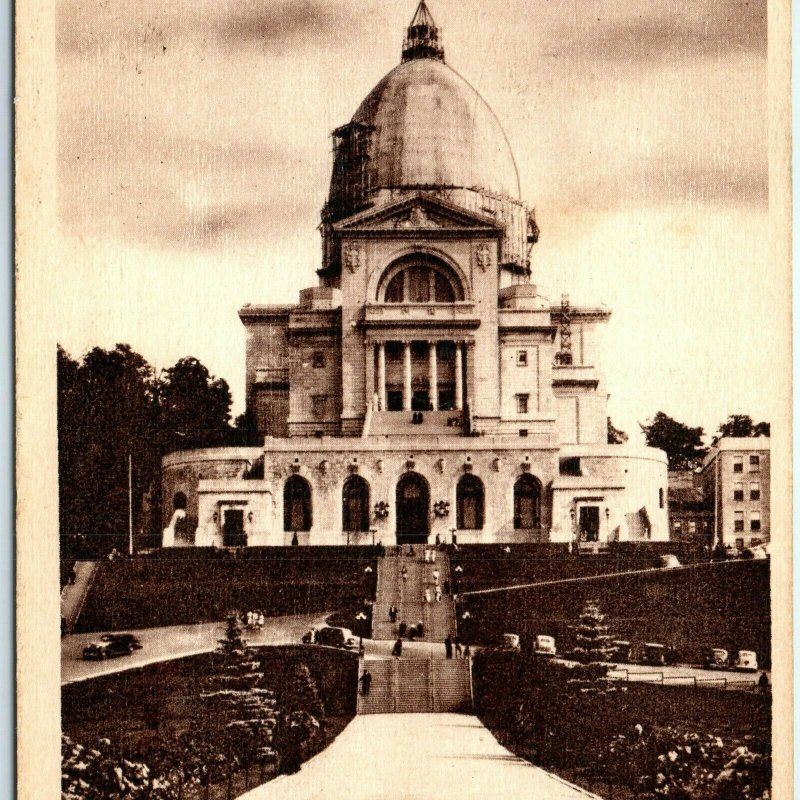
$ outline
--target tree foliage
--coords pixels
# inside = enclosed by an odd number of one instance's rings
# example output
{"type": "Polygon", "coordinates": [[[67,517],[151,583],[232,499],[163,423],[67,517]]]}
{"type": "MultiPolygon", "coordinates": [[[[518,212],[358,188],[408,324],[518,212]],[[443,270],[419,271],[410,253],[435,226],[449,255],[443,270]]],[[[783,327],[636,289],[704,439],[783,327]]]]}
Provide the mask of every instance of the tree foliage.
{"type": "Polygon", "coordinates": [[[720,437],[735,437],[739,438],[752,437],[770,436],[770,423],[763,421],[755,424],[749,415],[742,415],[736,414],[729,416],[727,420],[719,426],[717,432],[720,437]]]}
{"type": "Polygon", "coordinates": [[[628,441],[628,434],[614,426],[610,417],[607,417],[607,440],[608,444],[623,444],[628,441]]]}
{"type": "Polygon", "coordinates": [[[615,650],[612,644],[612,638],[608,633],[609,627],[605,623],[605,616],[601,612],[597,600],[587,600],[581,613],[576,628],[576,643],[571,655],[578,661],[585,664],[607,662],[615,650]]]}
{"type": "Polygon", "coordinates": [[[659,411],[653,418],[640,426],[645,435],[647,445],[662,450],[667,454],[669,470],[690,470],[699,466],[708,449],[703,445],[702,437],[704,433],[702,427],[690,427],[671,418],[663,412],[659,411]]]}
{"type": "Polygon", "coordinates": [[[224,380],[214,378],[196,358],[184,358],[157,376],[152,366],[129,346],[120,343],[112,350],[94,348],[77,361],[59,346],[57,353],[57,410],[59,473],[59,517],[62,540],[73,551],[78,542],[87,555],[102,555],[116,549],[126,551],[128,536],[128,472],[130,463],[134,538],[140,547],[143,535],[157,534],[160,522],[159,505],[160,463],[163,454],[177,449],[221,445],[235,437],[229,424],[231,400],[230,390],[224,380]]]}

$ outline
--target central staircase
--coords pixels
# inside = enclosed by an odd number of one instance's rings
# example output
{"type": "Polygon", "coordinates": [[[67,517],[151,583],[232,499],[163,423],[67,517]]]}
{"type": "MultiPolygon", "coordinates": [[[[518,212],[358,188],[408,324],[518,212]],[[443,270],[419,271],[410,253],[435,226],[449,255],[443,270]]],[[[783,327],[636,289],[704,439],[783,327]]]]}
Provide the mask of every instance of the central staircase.
{"type": "Polygon", "coordinates": [[[418,659],[401,659],[370,660],[362,662],[362,668],[368,669],[372,677],[369,695],[358,693],[358,714],[393,713],[440,713],[467,712],[471,710],[470,659],[449,660],[442,658],[418,659]]]}
{"type": "Polygon", "coordinates": [[[451,596],[443,593],[440,602],[435,601],[434,571],[438,570],[440,588],[451,582],[449,558],[445,552],[430,547],[435,556],[435,563],[425,563],[423,546],[414,546],[414,556],[409,556],[407,547],[391,548],[378,563],[376,599],[373,609],[372,639],[383,640],[397,639],[400,622],[405,622],[409,626],[415,625],[422,620],[425,634],[418,641],[443,642],[448,634],[456,635],[454,604],[451,596]],[[392,623],[389,618],[389,609],[393,604],[398,610],[396,622],[392,623]],[[428,588],[431,602],[426,602],[425,592],[428,588]],[[405,565],[407,579],[403,580],[402,572],[405,565]]]}

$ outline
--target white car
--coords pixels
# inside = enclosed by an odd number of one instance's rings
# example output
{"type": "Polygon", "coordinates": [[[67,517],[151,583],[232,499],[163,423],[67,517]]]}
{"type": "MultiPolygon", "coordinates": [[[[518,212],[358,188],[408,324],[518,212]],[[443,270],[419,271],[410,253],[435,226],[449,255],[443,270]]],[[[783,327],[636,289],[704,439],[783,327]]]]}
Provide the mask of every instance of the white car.
{"type": "Polygon", "coordinates": [[[732,666],[733,670],[755,672],[759,670],[756,653],[753,651],[739,651],[738,655],[732,666]]]}
{"type": "Polygon", "coordinates": [[[548,656],[556,656],[556,646],[554,637],[543,635],[536,635],[534,642],[534,652],[539,655],[548,656]]]}

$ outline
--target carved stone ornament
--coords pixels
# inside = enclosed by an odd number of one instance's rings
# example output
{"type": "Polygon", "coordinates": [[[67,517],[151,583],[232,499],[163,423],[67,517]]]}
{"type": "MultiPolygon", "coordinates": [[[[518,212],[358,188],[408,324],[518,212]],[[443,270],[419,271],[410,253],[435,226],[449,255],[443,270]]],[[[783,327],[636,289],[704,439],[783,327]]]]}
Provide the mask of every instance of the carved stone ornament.
{"type": "Polygon", "coordinates": [[[414,459],[408,459],[405,465],[407,470],[413,470],[415,469],[416,463],[414,459]]]}
{"type": "Polygon", "coordinates": [[[475,253],[476,263],[481,270],[485,272],[491,264],[491,255],[489,247],[486,243],[482,243],[477,245],[475,253]]]}
{"type": "Polygon", "coordinates": [[[444,472],[444,460],[443,458],[439,458],[436,462],[436,466],[437,470],[440,474],[444,472]]]}
{"type": "Polygon", "coordinates": [[[408,216],[397,221],[396,227],[401,228],[423,228],[428,229],[441,227],[438,223],[427,215],[424,209],[419,206],[414,206],[408,216]]]}
{"type": "Polygon", "coordinates": [[[349,242],[344,246],[343,258],[344,264],[351,273],[355,273],[363,265],[363,249],[357,242],[349,242]]]}
{"type": "Polygon", "coordinates": [[[301,464],[300,466],[299,460],[295,460],[295,462],[290,465],[291,472],[295,474],[299,473],[301,469],[301,464]]]}
{"type": "Polygon", "coordinates": [[[495,472],[499,472],[500,471],[501,459],[497,457],[493,459],[492,463],[492,467],[495,472]]]}

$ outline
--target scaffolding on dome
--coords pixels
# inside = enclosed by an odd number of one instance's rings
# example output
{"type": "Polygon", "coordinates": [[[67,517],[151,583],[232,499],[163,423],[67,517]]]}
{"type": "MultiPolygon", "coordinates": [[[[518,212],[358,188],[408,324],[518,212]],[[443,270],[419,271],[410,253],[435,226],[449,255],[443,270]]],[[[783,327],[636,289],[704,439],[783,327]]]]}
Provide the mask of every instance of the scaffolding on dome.
{"type": "Polygon", "coordinates": [[[571,345],[571,310],[569,294],[562,294],[559,321],[560,343],[560,348],[556,355],[555,360],[557,365],[566,366],[572,365],[573,359],[571,345]]]}

